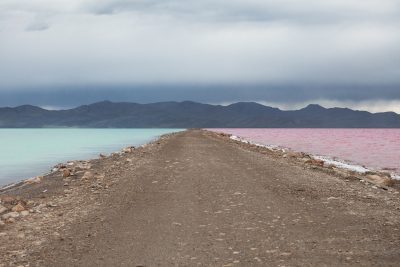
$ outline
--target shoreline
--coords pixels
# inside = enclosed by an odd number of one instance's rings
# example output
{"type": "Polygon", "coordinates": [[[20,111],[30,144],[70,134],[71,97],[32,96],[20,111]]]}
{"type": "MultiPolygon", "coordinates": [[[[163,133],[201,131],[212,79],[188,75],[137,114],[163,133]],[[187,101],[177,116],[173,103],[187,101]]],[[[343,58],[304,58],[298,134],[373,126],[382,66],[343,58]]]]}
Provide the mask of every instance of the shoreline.
{"type": "MultiPolygon", "coordinates": [[[[0,190],[0,207],[8,209],[0,212],[0,238],[7,246],[0,247],[1,261],[16,264],[23,264],[31,261],[35,262],[42,257],[52,257],[51,249],[43,255],[43,247],[48,249],[66,242],[73,242],[67,238],[73,231],[74,227],[85,227],[87,218],[93,218],[93,223],[104,220],[103,215],[104,210],[114,209],[122,205],[129,205],[121,209],[125,212],[132,206],[125,198],[131,195],[139,207],[148,208],[149,203],[143,199],[143,194],[150,194],[144,199],[152,199],[154,194],[162,194],[161,200],[171,192],[161,188],[155,191],[150,188],[146,190],[143,186],[161,186],[162,179],[172,178],[184,172],[185,168],[179,166],[189,160],[188,155],[182,154],[178,164],[175,152],[170,152],[183,136],[194,134],[205,136],[204,144],[208,147],[209,142],[216,142],[224,149],[238,153],[244,153],[244,159],[251,154],[259,161],[267,160],[276,163],[278,169],[286,178],[284,166],[291,166],[306,178],[310,174],[316,178],[316,184],[302,184],[300,188],[294,185],[290,195],[294,197],[305,192],[314,195],[320,190],[328,190],[317,185],[339,184],[343,188],[356,188],[362,196],[389,197],[396,203],[399,195],[397,184],[391,187],[350,171],[321,166],[321,162],[313,160],[303,153],[277,151],[232,139],[229,135],[206,130],[190,130],[165,134],[139,147],[127,147],[108,156],[99,156],[99,158],[85,161],[76,160],[58,165],[57,170],[45,176],[35,177],[21,182],[9,188],[0,190]],[[142,184],[127,185],[137,180],[144,179],[142,184]],[[160,168],[159,172],[153,173],[152,168],[160,168]],[[166,165],[155,167],[154,163],[166,165]],[[163,175],[171,169],[171,174],[163,175]],[[115,200],[121,195],[121,200],[115,200]],[[161,151],[164,156],[160,156],[161,151]]],[[[201,162],[194,160],[192,169],[197,170],[201,173],[213,164],[205,166],[198,170],[201,162]]],[[[326,201],[337,201],[330,192],[326,201]]],[[[123,214],[113,214],[110,218],[111,222],[123,214]]],[[[245,178],[248,171],[244,170],[239,179],[245,178]]],[[[296,181],[287,176],[288,185],[296,181]]],[[[232,155],[227,153],[227,163],[232,155]]],[[[237,195],[237,185],[232,192],[237,195]]],[[[208,156],[203,152],[196,156],[208,156]]],[[[182,145],[184,150],[189,149],[186,145],[182,145]]],[[[174,227],[182,227],[177,222],[174,227]]],[[[218,161],[225,158],[217,156],[218,161]]],[[[385,209],[394,209],[386,205],[385,209]]],[[[192,194],[182,194],[182,196],[189,196],[192,194]]],[[[190,180],[197,176],[190,176],[190,180]]],[[[78,231],[92,231],[90,229],[78,231]]],[[[211,184],[217,181],[211,180],[211,184]]]]}
{"type": "Polygon", "coordinates": [[[349,164],[345,162],[338,161],[321,156],[315,155],[309,153],[291,150],[290,148],[284,148],[277,146],[260,144],[232,134],[207,130],[206,130],[221,136],[239,144],[241,144],[249,148],[263,153],[267,152],[283,160],[291,160],[300,165],[309,167],[315,170],[323,171],[333,175],[338,175],[346,179],[357,179],[363,182],[368,183],[386,190],[393,188],[400,189],[400,176],[388,172],[370,169],[362,166],[349,164]]]}
{"type": "MultiPolygon", "coordinates": [[[[323,155],[318,155],[302,151],[293,150],[292,148],[275,145],[266,145],[251,141],[243,137],[204,128],[201,130],[218,134],[222,133],[224,136],[228,136],[231,140],[254,146],[267,149],[274,152],[287,154],[283,158],[287,156],[292,157],[301,157],[305,156],[318,161],[323,161],[325,166],[332,166],[344,171],[350,171],[352,175],[355,172],[362,176],[371,175],[376,175],[385,177],[389,177],[394,180],[400,180],[400,173],[392,172],[384,170],[375,169],[342,159],[323,155]]],[[[69,160],[63,163],[59,163],[51,167],[49,171],[32,177],[19,179],[17,181],[2,185],[0,185],[0,193],[11,188],[20,186],[33,181],[39,177],[46,177],[59,170],[55,169],[59,165],[66,165],[75,162],[89,162],[98,158],[90,158],[82,160],[69,160]]],[[[158,136],[137,147],[144,147],[148,144],[153,142],[166,135],[174,134],[180,131],[176,131],[158,136]]],[[[111,155],[122,151],[126,148],[123,148],[119,151],[113,151],[108,154],[111,155]]],[[[103,156],[103,151],[98,154],[103,156]]],[[[135,146],[127,146],[131,148],[135,146]]]]}
{"type": "MultiPolygon", "coordinates": [[[[312,166],[312,169],[316,170],[318,169],[329,173],[351,178],[355,178],[375,185],[387,190],[394,186],[400,188],[400,175],[370,168],[359,165],[348,163],[344,160],[337,160],[324,156],[315,155],[310,153],[299,151],[295,151],[290,148],[273,145],[268,145],[260,144],[239,136],[233,135],[228,133],[218,132],[206,129],[197,129],[224,138],[229,138],[225,141],[237,143],[244,145],[249,149],[256,147],[257,152],[264,154],[265,152],[258,149],[266,150],[282,160],[292,159],[298,163],[312,166]]],[[[37,176],[23,179],[16,182],[0,186],[0,195],[9,190],[20,187],[24,187],[35,184],[41,183],[45,179],[57,176],[57,173],[61,173],[62,178],[72,177],[76,175],[82,174],[82,170],[91,170],[91,162],[123,155],[126,153],[132,153],[139,149],[142,149],[154,143],[159,143],[160,140],[166,139],[170,136],[187,131],[192,129],[187,129],[182,131],[167,133],[159,136],[139,146],[128,146],[116,151],[112,152],[107,155],[100,152],[97,158],[93,158],[82,160],[69,160],[52,166],[50,171],[37,176]],[[64,170],[68,170],[68,173],[64,173],[64,170]],[[82,169],[77,171],[74,169],[82,169]]]]}
{"type": "MultiPolygon", "coordinates": [[[[68,160],[64,162],[60,162],[55,165],[49,167],[50,170],[34,176],[23,178],[18,178],[17,181],[8,183],[3,185],[0,185],[0,193],[8,189],[15,187],[21,186],[30,181],[32,182],[39,177],[43,177],[41,178],[48,176],[55,172],[59,171],[57,166],[62,165],[67,165],[71,163],[78,162],[89,162],[103,156],[108,157],[106,153],[102,152],[99,152],[96,158],[92,157],[88,157],[87,159],[74,159],[68,160]]],[[[138,146],[130,145],[126,147],[122,147],[121,149],[116,151],[108,152],[109,157],[110,156],[114,154],[120,153],[124,151],[124,149],[131,148],[136,148],[145,147],[146,145],[151,143],[159,139],[165,135],[167,135],[177,133],[181,131],[172,131],[174,132],[164,134],[157,136],[138,146]]],[[[94,129],[92,128],[87,128],[90,129],[94,129]]]]}
{"type": "Polygon", "coordinates": [[[389,174],[392,179],[396,180],[400,180],[400,173],[395,172],[391,172],[387,170],[383,169],[378,169],[366,166],[344,159],[333,156],[319,155],[307,152],[295,150],[289,147],[285,147],[277,145],[268,145],[258,143],[237,135],[228,134],[232,140],[242,142],[246,144],[254,145],[268,149],[272,151],[279,152],[288,153],[286,154],[295,153],[300,153],[308,156],[314,159],[323,161],[325,165],[331,165],[338,168],[350,171],[354,171],[361,174],[370,173],[375,172],[373,173],[378,173],[382,174],[386,176],[389,174]]]}

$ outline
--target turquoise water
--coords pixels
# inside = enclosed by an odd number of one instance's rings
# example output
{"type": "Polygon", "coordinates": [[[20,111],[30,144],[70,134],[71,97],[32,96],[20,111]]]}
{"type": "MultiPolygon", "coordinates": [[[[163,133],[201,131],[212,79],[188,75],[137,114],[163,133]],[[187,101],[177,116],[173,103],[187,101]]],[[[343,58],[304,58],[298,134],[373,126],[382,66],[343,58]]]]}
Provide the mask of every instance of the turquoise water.
{"type": "Polygon", "coordinates": [[[39,175],[50,171],[51,167],[57,164],[68,160],[87,159],[98,157],[99,153],[110,153],[121,149],[129,145],[138,146],[150,141],[165,133],[181,131],[177,129],[64,129],[0,129],[0,185],[6,184],[39,175]]]}

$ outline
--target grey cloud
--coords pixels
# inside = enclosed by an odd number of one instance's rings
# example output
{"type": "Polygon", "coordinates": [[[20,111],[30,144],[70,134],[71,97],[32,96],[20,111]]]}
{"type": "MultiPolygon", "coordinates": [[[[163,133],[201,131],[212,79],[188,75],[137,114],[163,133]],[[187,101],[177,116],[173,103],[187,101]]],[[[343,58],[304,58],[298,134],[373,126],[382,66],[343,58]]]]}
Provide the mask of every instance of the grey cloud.
{"type": "Polygon", "coordinates": [[[71,102],[64,105],[73,106],[77,100],[86,103],[107,99],[119,101],[126,99],[147,102],[170,100],[196,100],[204,102],[245,101],[262,101],[294,105],[320,99],[332,101],[368,101],[372,99],[386,101],[400,99],[400,13],[398,0],[327,0],[323,1],[309,0],[135,0],[44,0],[40,1],[22,0],[1,0],[0,5],[0,103],[17,103],[36,99],[39,104],[60,106],[63,98],[71,102]],[[26,32],[41,30],[40,36],[26,32]]]}
{"type": "Polygon", "coordinates": [[[96,85],[71,85],[41,87],[31,88],[24,90],[0,90],[0,105],[4,105],[8,102],[13,102],[14,105],[26,103],[31,100],[38,104],[43,105],[51,103],[55,105],[68,106],[73,106],[79,104],[89,103],[106,99],[117,101],[129,101],[145,103],[158,101],[187,100],[191,100],[212,103],[234,102],[241,101],[261,101],[275,103],[286,103],[290,106],[299,103],[307,102],[312,100],[325,99],[332,101],[342,102],[346,101],[359,102],[367,101],[373,99],[385,101],[400,100],[400,85],[394,86],[382,86],[338,85],[322,86],[310,85],[247,85],[249,84],[213,85],[173,84],[167,85],[163,84],[155,85],[104,85],[100,84],[96,85]]]}
{"type": "Polygon", "coordinates": [[[299,23],[333,23],[338,21],[373,20],[398,20],[400,13],[400,4],[394,0],[385,0],[380,3],[376,1],[363,2],[351,0],[347,1],[327,1],[319,1],[305,0],[301,1],[261,0],[232,0],[228,1],[224,0],[204,0],[202,1],[192,0],[107,0],[105,1],[91,1],[84,4],[82,9],[97,14],[113,14],[127,12],[134,12],[140,14],[162,14],[175,17],[208,20],[237,21],[285,21],[299,23]]]}
{"type": "Polygon", "coordinates": [[[46,24],[48,23],[40,22],[34,22],[30,24],[26,27],[27,28],[24,30],[28,31],[42,31],[46,30],[50,28],[50,25],[46,24]]]}

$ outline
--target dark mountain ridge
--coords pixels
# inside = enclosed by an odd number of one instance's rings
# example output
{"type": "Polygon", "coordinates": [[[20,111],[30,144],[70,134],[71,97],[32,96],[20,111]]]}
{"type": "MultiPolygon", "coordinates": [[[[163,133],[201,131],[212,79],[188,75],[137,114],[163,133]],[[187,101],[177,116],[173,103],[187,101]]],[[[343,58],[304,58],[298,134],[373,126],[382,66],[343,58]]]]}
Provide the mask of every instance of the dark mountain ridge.
{"type": "Polygon", "coordinates": [[[59,127],[123,128],[159,128],[163,127],[174,128],[194,128],[233,127],[242,128],[246,127],[253,128],[302,128],[306,127],[313,128],[400,128],[400,115],[393,112],[373,113],[362,111],[357,111],[346,108],[326,108],[313,104],[299,110],[285,111],[252,102],[239,102],[227,106],[204,104],[190,101],[178,102],[163,102],[147,104],[130,103],[126,102],[115,103],[108,101],[104,101],[92,104],[80,106],[76,108],[63,110],[48,110],[29,105],[25,105],[12,108],[8,107],[0,108],[0,128],[59,127]]]}

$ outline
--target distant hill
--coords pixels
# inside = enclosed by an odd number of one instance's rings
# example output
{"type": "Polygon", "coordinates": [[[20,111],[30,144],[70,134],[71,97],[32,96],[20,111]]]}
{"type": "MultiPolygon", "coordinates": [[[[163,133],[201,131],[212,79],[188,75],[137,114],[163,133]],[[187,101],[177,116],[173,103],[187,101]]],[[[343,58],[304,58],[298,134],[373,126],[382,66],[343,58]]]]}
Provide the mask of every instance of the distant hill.
{"type": "Polygon", "coordinates": [[[189,101],[181,102],[164,102],[148,104],[126,103],[116,103],[105,101],[66,110],[46,110],[35,106],[27,105],[11,108],[0,108],[0,128],[56,127],[81,127],[104,128],[194,128],[233,127],[242,128],[246,127],[263,128],[299,128],[303,127],[316,128],[400,128],[400,115],[393,112],[377,113],[371,113],[363,111],[356,111],[345,108],[331,108],[327,109],[318,105],[310,105],[302,109],[293,111],[285,111],[251,102],[240,102],[226,106],[203,104],[189,101]]]}

